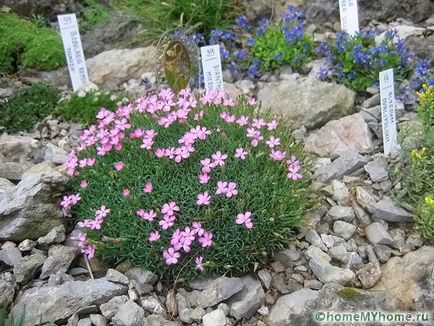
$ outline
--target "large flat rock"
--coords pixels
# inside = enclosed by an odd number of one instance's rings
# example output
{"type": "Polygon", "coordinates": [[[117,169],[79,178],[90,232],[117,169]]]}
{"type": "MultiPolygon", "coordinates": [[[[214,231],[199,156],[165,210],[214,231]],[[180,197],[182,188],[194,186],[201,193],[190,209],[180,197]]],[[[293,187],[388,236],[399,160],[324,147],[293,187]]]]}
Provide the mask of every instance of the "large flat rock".
{"type": "Polygon", "coordinates": [[[279,114],[292,121],[294,128],[304,126],[308,129],[313,129],[321,127],[329,121],[353,113],[354,109],[355,93],[351,90],[342,85],[320,81],[312,76],[280,80],[282,81],[266,83],[262,85],[258,93],[258,100],[261,101],[264,108],[270,108],[272,112],[279,114]]]}

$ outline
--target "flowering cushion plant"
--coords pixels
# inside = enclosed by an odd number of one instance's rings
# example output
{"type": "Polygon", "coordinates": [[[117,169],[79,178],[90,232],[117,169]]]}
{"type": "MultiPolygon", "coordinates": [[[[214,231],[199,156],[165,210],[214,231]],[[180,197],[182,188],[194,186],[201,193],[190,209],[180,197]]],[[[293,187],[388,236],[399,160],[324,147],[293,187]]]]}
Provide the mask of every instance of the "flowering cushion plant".
{"type": "Polygon", "coordinates": [[[322,67],[319,78],[323,80],[330,78],[340,81],[357,91],[362,92],[379,80],[378,76],[381,71],[394,68],[395,77],[399,80],[405,79],[413,71],[415,64],[414,56],[406,46],[404,40],[400,39],[396,30],[391,30],[387,32],[381,42],[376,42],[375,37],[377,33],[373,30],[368,30],[352,36],[344,32],[338,33],[336,39],[329,43],[322,43],[317,49],[317,54],[326,56],[328,60],[327,66],[322,67]]]}
{"type": "MultiPolygon", "coordinates": [[[[255,24],[250,23],[246,16],[240,16],[235,20],[236,26],[226,30],[215,29],[210,32],[209,39],[209,44],[219,44],[222,62],[229,68],[233,76],[237,78],[242,78],[247,77],[253,80],[259,78],[265,72],[274,70],[284,65],[288,65],[296,70],[300,70],[303,65],[313,59],[314,55],[314,45],[313,38],[305,33],[304,29],[305,17],[301,10],[290,5],[286,9],[281,12],[278,21],[274,22],[272,20],[262,19],[255,24]]],[[[195,35],[196,41],[199,45],[205,45],[205,38],[200,35],[195,35]]]]}
{"type": "Polygon", "coordinates": [[[195,97],[188,89],[176,95],[169,90],[163,90],[158,93],[141,98],[132,104],[120,107],[114,112],[103,109],[97,114],[98,123],[83,131],[78,147],[69,156],[65,168],[68,174],[72,175],[75,192],[64,196],[61,204],[65,215],[71,214],[79,219],[78,226],[81,230],[80,243],[83,252],[91,259],[96,253],[105,259],[118,263],[124,261],[153,270],[166,278],[190,278],[203,271],[216,272],[244,272],[265,261],[267,253],[288,243],[296,227],[300,225],[307,198],[306,184],[300,159],[301,146],[294,142],[288,129],[271,116],[259,117],[253,100],[237,102],[218,90],[195,97]]]}

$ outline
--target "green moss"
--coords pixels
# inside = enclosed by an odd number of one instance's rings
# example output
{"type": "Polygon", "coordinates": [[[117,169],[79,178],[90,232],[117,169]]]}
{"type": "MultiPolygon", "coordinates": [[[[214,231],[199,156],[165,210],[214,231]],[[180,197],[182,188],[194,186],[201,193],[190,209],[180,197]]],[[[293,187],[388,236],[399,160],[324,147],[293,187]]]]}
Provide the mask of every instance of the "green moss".
{"type": "Polygon", "coordinates": [[[351,288],[345,287],[338,291],[338,295],[344,299],[350,300],[354,299],[359,296],[359,292],[354,288],[351,288]]]}
{"type": "Polygon", "coordinates": [[[100,25],[108,21],[110,16],[109,9],[101,4],[94,0],[83,0],[84,8],[83,13],[80,19],[79,27],[84,30],[89,30],[96,26],[100,25]]]}
{"type": "Polygon", "coordinates": [[[55,69],[65,64],[65,60],[61,38],[53,29],[45,27],[41,27],[27,20],[22,19],[13,14],[0,14],[0,71],[8,74],[15,73],[21,65],[25,67],[43,70],[50,70],[55,69]]]}
{"type": "Polygon", "coordinates": [[[15,133],[19,131],[28,131],[41,119],[49,115],[55,107],[58,100],[58,91],[53,87],[38,83],[20,91],[20,92],[10,98],[5,102],[0,104],[0,126],[5,126],[8,133],[15,133]]]}

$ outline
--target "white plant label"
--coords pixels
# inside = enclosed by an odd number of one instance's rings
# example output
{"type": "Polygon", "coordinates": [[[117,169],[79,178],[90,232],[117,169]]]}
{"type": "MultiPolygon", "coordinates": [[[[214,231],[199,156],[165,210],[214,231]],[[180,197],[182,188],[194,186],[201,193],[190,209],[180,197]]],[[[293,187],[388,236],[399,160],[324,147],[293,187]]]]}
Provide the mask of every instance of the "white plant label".
{"type": "Polygon", "coordinates": [[[209,46],[201,47],[201,53],[203,72],[204,76],[205,88],[207,91],[217,89],[223,90],[224,89],[222,68],[220,54],[220,50],[219,45],[213,45],[209,46]]]}
{"type": "Polygon", "coordinates": [[[341,26],[341,30],[347,33],[352,36],[359,32],[358,6],[357,0],[339,0],[341,26]]]}
{"type": "Polygon", "coordinates": [[[393,68],[385,71],[380,72],[379,76],[380,84],[381,106],[382,122],[383,136],[384,154],[387,155],[396,153],[398,149],[397,138],[396,118],[395,105],[394,80],[394,75],[393,68]]]}
{"type": "Polygon", "coordinates": [[[71,80],[74,92],[81,89],[89,80],[87,69],[82,47],[76,16],[75,14],[68,14],[64,15],[58,15],[58,20],[67,61],[71,80]]]}

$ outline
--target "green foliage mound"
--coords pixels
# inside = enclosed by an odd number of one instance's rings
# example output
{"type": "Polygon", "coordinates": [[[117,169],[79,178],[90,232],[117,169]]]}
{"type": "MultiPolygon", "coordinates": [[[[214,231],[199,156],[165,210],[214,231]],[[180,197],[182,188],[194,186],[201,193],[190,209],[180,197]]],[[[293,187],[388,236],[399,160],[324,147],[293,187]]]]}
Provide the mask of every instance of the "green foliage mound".
{"type": "Polygon", "coordinates": [[[234,0],[170,0],[166,1],[152,0],[143,1],[137,0],[115,0],[114,4],[119,8],[127,10],[139,17],[143,18],[147,29],[144,33],[147,38],[158,38],[169,29],[181,27],[194,27],[197,32],[208,34],[212,29],[225,27],[231,24],[233,19],[239,14],[241,10],[240,1],[234,0]]]}
{"type": "Polygon", "coordinates": [[[257,109],[244,101],[237,103],[218,92],[203,94],[198,101],[189,91],[181,91],[178,96],[165,89],[158,94],[139,99],[132,105],[121,107],[114,113],[102,109],[98,114],[98,124],[84,131],[79,147],[69,157],[65,167],[68,174],[73,175],[74,193],[64,196],[61,203],[65,215],[71,214],[78,219],[82,233],[79,238],[83,252],[91,258],[95,253],[106,260],[117,263],[126,261],[153,271],[166,279],[192,279],[202,271],[222,273],[244,272],[264,264],[268,253],[289,243],[296,229],[301,224],[308,193],[306,178],[302,178],[301,146],[293,141],[289,128],[264,113],[260,119],[257,109]]]}
{"type": "Polygon", "coordinates": [[[86,92],[73,93],[70,97],[63,100],[59,103],[54,113],[55,116],[59,116],[67,120],[77,122],[87,126],[96,122],[96,114],[101,108],[105,108],[113,112],[120,104],[122,102],[126,100],[121,94],[116,94],[105,91],[91,90],[86,92]]]}
{"type": "Polygon", "coordinates": [[[59,98],[58,91],[54,88],[45,84],[37,83],[20,91],[16,94],[9,98],[4,102],[0,104],[0,126],[5,126],[8,133],[15,133],[19,131],[30,131],[38,121],[51,114],[54,109],[59,98]]]}
{"type": "Polygon", "coordinates": [[[434,239],[434,82],[432,86],[424,85],[422,92],[420,94],[420,102],[417,111],[419,119],[423,126],[424,132],[424,144],[426,145],[419,149],[413,149],[408,155],[409,167],[404,180],[404,186],[407,191],[407,195],[403,198],[403,202],[414,211],[417,227],[423,237],[429,239],[434,239]]]}
{"type": "Polygon", "coordinates": [[[369,87],[378,81],[379,72],[389,69],[394,69],[394,74],[396,79],[401,80],[407,78],[414,68],[415,64],[414,58],[411,52],[405,45],[404,40],[400,39],[396,30],[389,30],[380,41],[376,40],[376,31],[367,30],[363,31],[356,35],[351,36],[344,32],[338,33],[336,39],[328,44],[321,44],[317,52],[326,56],[328,60],[328,65],[323,68],[320,75],[321,79],[331,78],[341,82],[358,92],[363,92],[369,87]]]}
{"type": "Polygon", "coordinates": [[[13,14],[0,13],[0,72],[10,74],[16,72],[19,66],[44,70],[52,70],[64,65],[65,61],[64,52],[60,36],[52,28],[40,27],[29,21],[20,18],[13,14]]]}

